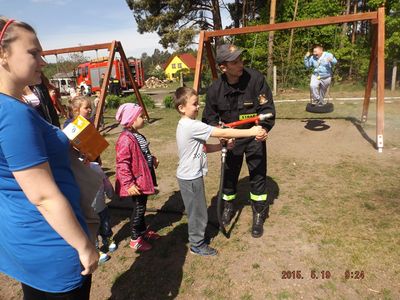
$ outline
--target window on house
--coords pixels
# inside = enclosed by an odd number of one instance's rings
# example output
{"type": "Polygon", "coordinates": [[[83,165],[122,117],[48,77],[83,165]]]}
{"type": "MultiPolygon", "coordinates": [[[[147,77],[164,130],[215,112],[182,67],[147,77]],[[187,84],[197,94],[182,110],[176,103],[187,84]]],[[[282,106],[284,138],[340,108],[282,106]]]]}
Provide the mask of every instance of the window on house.
{"type": "Polygon", "coordinates": [[[178,63],[178,68],[181,69],[182,67],[182,63],[178,63]]]}
{"type": "Polygon", "coordinates": [[[176,64],[172,64],[172,69],[176,69],[176,64]]]}

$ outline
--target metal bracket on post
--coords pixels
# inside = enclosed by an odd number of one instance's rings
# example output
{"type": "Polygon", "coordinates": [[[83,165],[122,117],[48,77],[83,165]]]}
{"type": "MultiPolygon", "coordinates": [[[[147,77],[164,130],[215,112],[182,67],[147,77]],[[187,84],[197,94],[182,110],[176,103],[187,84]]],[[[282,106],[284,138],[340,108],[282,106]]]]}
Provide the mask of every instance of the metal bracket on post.
{"type": "Polygon", "coordinates": [[[383,135],[377,135],[377,144],[378,152],[381,153],[383,152],[383,135]]]}
{"type": "Polygon", "coordinates": [[[365,123],[367,120],[367,115],[362,115],[361,122],[361,123],[365,123]]]}

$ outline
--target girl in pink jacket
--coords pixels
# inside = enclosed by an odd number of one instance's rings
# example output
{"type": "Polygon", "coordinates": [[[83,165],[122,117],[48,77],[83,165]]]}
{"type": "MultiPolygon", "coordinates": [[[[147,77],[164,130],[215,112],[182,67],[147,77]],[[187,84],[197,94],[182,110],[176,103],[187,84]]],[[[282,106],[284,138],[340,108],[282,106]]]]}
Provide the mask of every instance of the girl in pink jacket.
{"type": "Polygon", "coordinates": [[[124,128],[117,141],[116,146],[116,179],[115,190],[121,199],[131,199],[133,202],[133,211],[131,217],[131,236],[130,247],[138,251],[147,251],[153,247],[146,240],[157,239],[161,237],[155,232],[146,228],[145,219],[144,217],[148,195],[155,193],[155,175],[152,179],[152,170],[158,166],[158,161],[155,157],[151,155],[146,138],[137,131],[145,126],[141,107],[132,103],[126,103],[119,107],[116,114],[116,119],[124,128]]]}

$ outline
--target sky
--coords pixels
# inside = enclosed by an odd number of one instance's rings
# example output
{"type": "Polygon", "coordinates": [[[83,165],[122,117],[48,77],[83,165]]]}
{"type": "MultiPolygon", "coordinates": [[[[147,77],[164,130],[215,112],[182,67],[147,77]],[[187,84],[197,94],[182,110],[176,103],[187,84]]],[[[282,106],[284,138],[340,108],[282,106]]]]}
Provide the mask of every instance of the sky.
{"type": "MultiPolygon", "coordinates": [[[[26,22],[34,27],[37,32],[39,39],[44,50],[48,50],[82,45],[86,45],[111,42],[113,40],[120,40],[127,56],[140,57],[145,51],[148,55],[152,55],[155,49],[165,50],[158,42],[160,37],[155,33],[138,34],[137,30],[137,26],[132,13],[124,0],[4,0],[0,0],[0,15],[26,22]]],[[[85,57],[107,56],[107,50],[99,50],[97,54],[93,51],[84,53],[85,57]]],[[[55,61],[55,57],[46,57],[47,61],[51,62],[55,61]]],[[[173,49],[167,49],[171,52],[173,49]]]]}

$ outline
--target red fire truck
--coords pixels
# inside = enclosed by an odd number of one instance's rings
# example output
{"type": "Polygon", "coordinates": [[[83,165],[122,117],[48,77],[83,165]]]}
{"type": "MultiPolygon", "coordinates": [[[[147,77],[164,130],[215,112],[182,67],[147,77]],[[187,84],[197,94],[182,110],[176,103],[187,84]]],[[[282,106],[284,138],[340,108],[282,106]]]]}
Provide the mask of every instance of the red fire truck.
{"type": "MultiPolygon", "coordinates": [[[[88,62],[80,64],[77,68],[76,75],[77,86],[86,94],[93,93],[100,90],[100,79],[103,73],[105,74],[107,69],[107,63],[108,57],[103,57],[105,58],[94,59],[88,62]]],[[[112,72],[109,79],[119,79],[121,89],[124,90],[133,88],[129,82],[129,78],[125,71],[124,66],[121,60],[117,59],[113,60],[112,72]]],[[[138,59],[128,59],[129,67],[138,88],[141,88],[144,84],[144,71],[142,61],[138,59]]]]}

